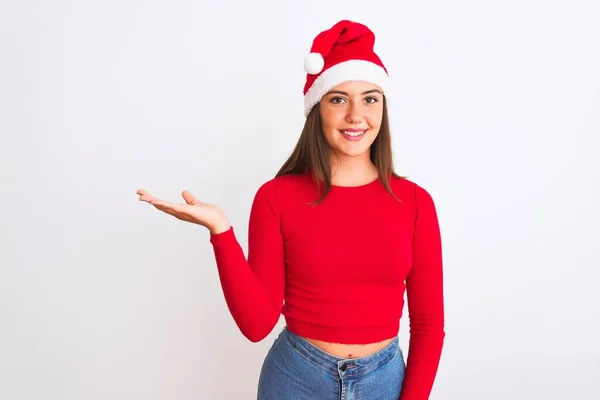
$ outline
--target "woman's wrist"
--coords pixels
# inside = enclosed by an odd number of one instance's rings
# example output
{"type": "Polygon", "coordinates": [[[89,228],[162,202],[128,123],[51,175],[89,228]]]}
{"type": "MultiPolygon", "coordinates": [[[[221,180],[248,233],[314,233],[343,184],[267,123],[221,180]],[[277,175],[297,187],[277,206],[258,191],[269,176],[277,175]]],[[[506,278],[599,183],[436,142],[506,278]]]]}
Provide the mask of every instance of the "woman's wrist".
{"type": "Polygon", "coordinates": [[[222,233],[225,232],[231,228],[229,222],[225,216],[222,216],[219,222],[213,226],[212,225],[209,229],[211,234],[213,235],[217,235],[222,233]]]}

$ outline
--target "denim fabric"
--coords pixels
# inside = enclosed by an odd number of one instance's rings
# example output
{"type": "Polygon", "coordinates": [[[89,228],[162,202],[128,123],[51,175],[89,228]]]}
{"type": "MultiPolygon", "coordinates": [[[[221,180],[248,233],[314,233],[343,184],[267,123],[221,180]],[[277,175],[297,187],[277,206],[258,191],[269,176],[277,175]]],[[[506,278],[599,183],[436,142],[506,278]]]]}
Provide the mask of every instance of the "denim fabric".
{"type": "Polygon", "coordinates": [[[284,328],[273,344],[266,357],[261,369],[258,387],[258,400],[399,400],[404,379],[405,365],[403,353],[399,345],[398,335],[384,348],[377,352],[360,358],[346,359],[334,356],[318,348],[303,338],[284,328]]]}

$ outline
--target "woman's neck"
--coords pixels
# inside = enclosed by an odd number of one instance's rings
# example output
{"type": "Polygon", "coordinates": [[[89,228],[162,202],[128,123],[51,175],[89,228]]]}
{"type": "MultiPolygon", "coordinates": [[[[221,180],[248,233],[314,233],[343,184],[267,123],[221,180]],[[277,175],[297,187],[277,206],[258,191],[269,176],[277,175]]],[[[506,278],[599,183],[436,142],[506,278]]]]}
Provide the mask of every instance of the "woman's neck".
{"type": "Polygon", "coordinates": [[[377,169],[370,159],[366,160],[354,160],[350,159],[342,162],[332,163],[331,168],[331,184],[338,186],[357,186],[369,183],[377,179],[378,175],[377,169]]]}

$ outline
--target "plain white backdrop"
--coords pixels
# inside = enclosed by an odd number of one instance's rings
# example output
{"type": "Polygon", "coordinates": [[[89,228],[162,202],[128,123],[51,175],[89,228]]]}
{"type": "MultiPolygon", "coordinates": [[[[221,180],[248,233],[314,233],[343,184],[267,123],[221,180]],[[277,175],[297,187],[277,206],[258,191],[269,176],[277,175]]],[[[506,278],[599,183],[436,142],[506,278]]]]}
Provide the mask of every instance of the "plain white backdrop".
{"type": "MultiPolygon", "coordinates": [[[[446,341],[431,400],[600,399],[598,271],[600,267],[600,161],[596,158],[600,141],[600,5],[594,1],[316,1],[63,1],[1,0],[0,11],[0,398],[8,400],[135,400],[254,399],[259,371],[267,350],[283,326],[283,317],[270,336],[256,345],[246,340],[236,328],[224,302],[207,229],[184,223],[137,200],[136,189],[143,188],[160,197],[180,203],[183,189],[224,209],[246,251],[249,209],[256,189],[275,174],[293,148],[302,128],[303,61],[315,35],[345,17],[367,24],[377,34],[376,48],[395,82],[389,101],[397,172],[424,186],[436,200],[443,238],[445,274],[446,341]]],[[[408,315],[401,320],[401,345],[408,352],[408,315]]]]}

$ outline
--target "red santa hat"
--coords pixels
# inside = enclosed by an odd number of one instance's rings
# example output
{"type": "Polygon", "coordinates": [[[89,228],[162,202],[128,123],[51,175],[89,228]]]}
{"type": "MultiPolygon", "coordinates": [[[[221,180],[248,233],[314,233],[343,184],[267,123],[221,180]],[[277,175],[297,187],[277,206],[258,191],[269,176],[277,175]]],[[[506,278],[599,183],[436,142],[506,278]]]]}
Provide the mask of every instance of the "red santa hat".
{"type": "Polygon", "coordinates": [[[312,108],[321,100],[322,96],[334,87],[348,81],[366,81],[378,86],[385,92],[388,88],[389,76],[387,71],[379,57],[373,51],[375,37],[372,31],[365,25],[352,21],[342,20],[329,29],[324,31],[317,35],[313,42],[310,52],[304,60],[304,68],[307,73],[306,82],[304,88],[304,116],[308,115],[312,108]]]}

